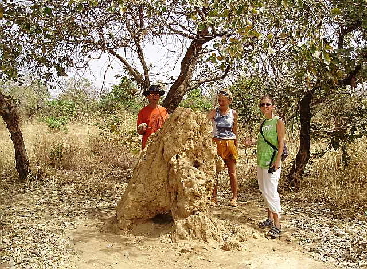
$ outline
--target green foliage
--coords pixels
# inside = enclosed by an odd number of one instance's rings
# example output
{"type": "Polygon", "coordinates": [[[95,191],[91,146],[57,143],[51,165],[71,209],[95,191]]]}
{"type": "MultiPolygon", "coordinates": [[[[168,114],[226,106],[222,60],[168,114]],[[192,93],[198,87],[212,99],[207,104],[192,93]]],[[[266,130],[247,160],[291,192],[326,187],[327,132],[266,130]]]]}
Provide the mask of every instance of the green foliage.
{"type": "Polygon", "coordinates": [[[47,88],[45,84],[39,80],[33,80],[29,77],[25,77],[22,82],[17,82],[7,81],[0,84],[4,94],[12,96],[16,100],[18,105],[18,109],[21,115],[27,118],[30,117],[35,116],[45,107],[46,103],[50,96],[47,88]]]}
{"type": "Polygon", "coordinates": [[[58,117],[49,116],[44,118],[44,121],[51,130],[58,131],[62,130],[66,131],[67,130],[66,126],[69,120],[67,119],[69,118],[64,116],[58,117]]]}
{"type": "Polygon", "coordinates": [[[71,118],[75,115],[76,111],[76,103],[70,100],[63,100],[55,99],[57,100],[52,100],[48,101],[47,106],[49,109],[49,115],[51,115],[57,117],[62,117],[71,118]]]}
{"type": "Polygon", "coordinates": [[[96,102],[97,104],[95,89],[92,87],[90,82],[85,79],[78,79],[72,78],[64,82],[62,86],[62,91],[56,99],[46,101],[42,110],[40,110],[38,114],[42,121],[46,123],[50,129],[57,131],[63,130],[67,130],[67,125],[70,121],[75,120],[82,119],[87,116],[93,115],[97,109],[96,102]]]}
{"type": "Polygon", "coordinates": [[[112,115],[105,115],[104,118],[103,122],[100,122],[96,124],[101,131],[101,134],[108,133],[117,134],[121,134],[120,131],[124,123],[124,120],[118,115],[110,114],[112,115]]]}
{"type": "Polygon", "coordinates": [[[367,112],[367,99],[365,95],[350,95],[347,91],[342,94],[329,95],[327,105],[323,104],[318,105],[317,113],[313,122],[312,128],[315,141],[321,139],[328,143],[328,148],[336,150],[348,144],[354,143],[356,140],[367,136],[367,120],[365,116],[367,112]]]}
{"type": "Polygon", "coordinates": [[[290,105],[288,91],[283,90],[279,90],[275,87],[267,87],[263,81],[263,78],[254,76],[247,78],[241,78],[230,88],[233,94],[233,100],[231,106],[237,110],[239,117],[239,121],[244,129],[250,132],[257,132],[262,116],[259,107],[260,98],[266,95],[271,95],[276,105],[276,111],[275,113],[287,121],[293,115],[294,111],[289,108],[293,106],[290,105]]]}
{"type": "Polygon", "coordinates": [[[202,91],[199,89],[195,89],[186,94],[186,95],[180,105],[180,106],[193,109],[193,110],[206,111],[207,111],[213,107],[213,106],[212,102],[210,98],[202,94],[202,91]]]}
{"type": "Polygon", "coordinates": [[[102,115],[101,120],[94,124],[99,128],[99,138],[103,138],[104,140],[109,141],[117,146],[123,146],[128,148],[130,152],[135,154],[139,152],[141,148],[141,143],[138,135],[136,129],[136,115],[126,111],[116,111],[116,114],[106,114],[102,115]]]}
{"type": "Polygon", "coordinates": [[[56,98],[61,101],[72,102],[74,107],[74,112],[73,117],[82,117],[94,113],[97,109],[97,99],[98,95],[97,91],[90,81],[83,79],[72,78],[65,81],[63,87],[61,94],[56,98]]]}
{"type": "Polygon", "coordinates": [[[41,120],[47,124],[50,129],[58,131],[61,130],[66,130],[66,126],[69,121],[73,118],[76,112],[76,104],[72,101],[65,100],[61,100],[55,99],[57,100],[51,100],[46,103],[45,111],[44,109],[43,114],[45,116],[41,116],[41,120]]]}
{"type": "Polygon", "coordinates": [[[142,98],[138,95],[138,91],[135,84],[129,79],[127,77],[123,77],[118,85],[112,86],[111,92],[104,94],[101,98],[99,103],[99,107],[103,112],[110,113],[114,113],[118,110],[123,109],[133,112],[137,112],[142,106],[142,102],[143,102],[142,98]]]}

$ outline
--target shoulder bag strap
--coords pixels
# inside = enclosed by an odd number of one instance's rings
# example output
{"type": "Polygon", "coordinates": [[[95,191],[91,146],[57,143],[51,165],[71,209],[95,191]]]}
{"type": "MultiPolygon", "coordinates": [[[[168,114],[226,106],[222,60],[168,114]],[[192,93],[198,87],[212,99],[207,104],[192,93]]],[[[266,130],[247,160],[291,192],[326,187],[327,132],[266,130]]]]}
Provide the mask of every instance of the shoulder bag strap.
{"type": "Polygon", "coordinates": [[[265,142],[270,145],[273,149],[274,150],[278,151],[278,148],[269,142],[265,137],[263,133],[262,128],[266,120],[264,120],[260,127],[260,132],[263,137],[265,142]]]}
{"type": "Polygon", "coordinates": [[[269,166],[270,168],[272,165],[272,163],[275,156],[276,151],[278,151],[278,148],[269,142],[265,137],[263,133],[262,128],[266,120],[264,120],[261,125],[260,128],[260,132],[263,137],[265,142],[270,146],[272,147],[273,151],[273,152],[269,166]]]}

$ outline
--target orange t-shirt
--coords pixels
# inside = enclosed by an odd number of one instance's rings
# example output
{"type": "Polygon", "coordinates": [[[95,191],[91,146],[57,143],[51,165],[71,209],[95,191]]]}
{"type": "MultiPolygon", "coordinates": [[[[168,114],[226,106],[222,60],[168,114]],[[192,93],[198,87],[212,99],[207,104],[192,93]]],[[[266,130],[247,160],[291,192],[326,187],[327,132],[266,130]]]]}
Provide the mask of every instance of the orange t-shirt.
{"type": "Polygon", "coordinates": [[[152,133],[154,133],[162,127],[164,122],[168,118],[168,114],[166,108],[159,106],[156,108],[152,108],[147,106],[140,110],[140,111],[138,115],[137,126],[141,124],[142,123],[146,123],[147,125],[147,129],[143,135],[142,138],[142,148],[145,148],[148,138],[152,133]]]}

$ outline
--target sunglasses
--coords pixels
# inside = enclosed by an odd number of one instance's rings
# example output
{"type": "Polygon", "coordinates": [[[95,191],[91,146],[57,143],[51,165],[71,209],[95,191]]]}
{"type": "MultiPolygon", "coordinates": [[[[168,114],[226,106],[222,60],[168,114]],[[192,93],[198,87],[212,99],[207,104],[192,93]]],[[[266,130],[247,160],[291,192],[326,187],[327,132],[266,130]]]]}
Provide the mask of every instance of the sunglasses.
{"type": "Polygon", "coordinates": [[[264,106],[268,107],[273,105],[270,103],[260,103],[260,107],[266,107],[264,106]]]}
{"type": "Polygon", "coordinates": [[[219,91],[218,94],[219,95],[229,96],[229,94],[227,92],[223,91],[219,91]]]}
{"type": "Polygon", "coordinates": [[[150,92],[149,95],[160,95],[160,93],[158,92],[150,92]]]}

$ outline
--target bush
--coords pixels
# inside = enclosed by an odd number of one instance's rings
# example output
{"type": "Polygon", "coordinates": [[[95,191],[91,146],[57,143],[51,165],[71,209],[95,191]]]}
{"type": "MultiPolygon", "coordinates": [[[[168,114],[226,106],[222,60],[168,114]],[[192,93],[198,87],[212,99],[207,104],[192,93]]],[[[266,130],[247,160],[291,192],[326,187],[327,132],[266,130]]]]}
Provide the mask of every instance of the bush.
{"type": "Polygon", "coordinates": [[[66,131],[67,130],[66,125],[68,122],[68,118],[66,117],[55,117],[49,116],[44,119],[44,121],[51,130],[58,131],[62,130],[66,131]]]}
{"type": "Polygon", "coordinates": [[[50,95],[45,84],[38,80],[31,80],[31,78],[24,78],[24,82],[23,80],[22,83],[18,83],[10,81],[4,82],[6,83],[1,82],[1,86],[2,90],[5,94],[9,95],[14,98],[17,102],[20,115],[29,118],[38,114],[45,106],[47,101],[50,97],[50,95]]]}
{"type": "Polygon", "coordinates": [[[210,98],[202,94],[201,90],[200,89],[196,89],[187,93],[180,105],[180,106],[188,108],[190,108],[193,110],[206,111],[210,110],[213,106],[212,102],[210,98]]]}
{"type": "Polygon", "coordinates": [[[99,107],[102,111],[110,114],[122,109],[132,112],[137,112],[143,105],[143,100],[139,94],[138,96],[138,91],[136,85],[134,85],[132,81],[125,77],[123,77],[118,85],[113,85],[111,92],[104,94],[101,98],[99,102],[99,107]]]}

